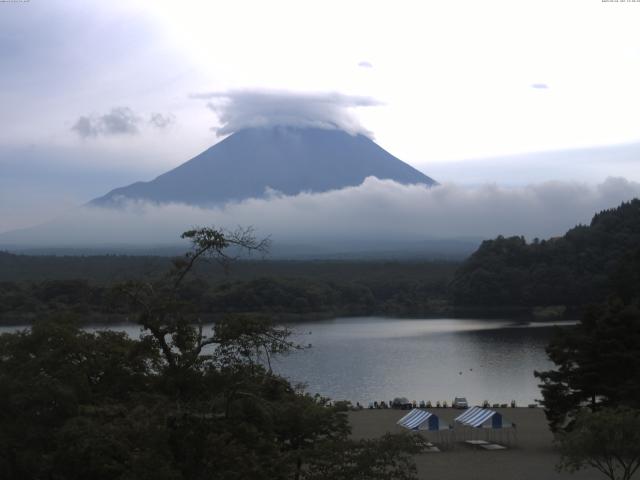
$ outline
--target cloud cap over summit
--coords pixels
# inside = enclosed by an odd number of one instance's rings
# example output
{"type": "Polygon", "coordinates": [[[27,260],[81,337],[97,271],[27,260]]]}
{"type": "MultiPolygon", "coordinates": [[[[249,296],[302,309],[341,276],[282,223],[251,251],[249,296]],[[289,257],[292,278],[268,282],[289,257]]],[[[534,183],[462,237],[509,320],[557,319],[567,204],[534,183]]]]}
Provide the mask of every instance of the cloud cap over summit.
{"type": "Polygon", "coordinates": [[[352,108],[381,105],[378,101],[371,97],[341,94],[336,92],[314,93],[304,93],[279,90],[233,90],[225,92],[209,92],[190,95],[193,99],[209,99],[208,106],[217,116],[222,125],[215,129],[219,136],[231,134],[247,128],[282,126],[301,128],[317,128],[342,130],[354,135],[361,134],[372,138],[372,133],[365,129],[352,114],[352,108]]]}

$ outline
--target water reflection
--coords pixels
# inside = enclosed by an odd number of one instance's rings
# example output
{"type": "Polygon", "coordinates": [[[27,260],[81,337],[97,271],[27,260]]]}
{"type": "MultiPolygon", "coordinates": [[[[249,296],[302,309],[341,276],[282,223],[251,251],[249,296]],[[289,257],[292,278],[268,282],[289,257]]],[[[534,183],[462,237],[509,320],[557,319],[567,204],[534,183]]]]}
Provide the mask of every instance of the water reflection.
{"type": "Polygon", "coordinates": [[[486,401],[504,403],[514,400],[520,404],[530,403],[540,396],[533,371],[550,367],[544,351],[552,332],[550,325],[516,325],[507,321],[463,320],[442,319],[432,320],[405,320],[370,318],[355,319],[341,319],[304,325],[304,331],[312,334],[300,334],[296,337],[301,344],[312,343],[314,348],[293,354],[275,363],[277,371],[295,381],[305,379],[310,392],[318,392],[336,399],[345,399],[367,403],[373,400],[387,400],[400,395],[418,400],[449,401],[455,396],[466,396],[471,403],[486,401]]]}
{"type": "MultiPolygon", "coordinates": [[[[532,371],[551,367],[544,350],[553,331],[552,324],[523,324],[503,320],[341,318],[332,320],[287,325],[294,331],[294,340],[303,345],[311,343],[313,347],[276,360],[273,364],[275,370],[296,383],[305,381],[310,392],[366,404],[374,400],[389,400],[396,396],[405,396],[414,400],[451,401],[454,396],[466,396],[470,402],[477,404],[485,400],[495,403],[506,403],[514,400],[521,405],[530,403],[541,396],[532,371]]],[[[133,325],[108,327],[123,331],[134,338],[140,337],[140,327],[133,325]]],[[[1,327],[0,332],[15,331],[18,327],[1,327]]],[[[93,331],[106,328],[94,325],[86,330],[93,331]]]]}

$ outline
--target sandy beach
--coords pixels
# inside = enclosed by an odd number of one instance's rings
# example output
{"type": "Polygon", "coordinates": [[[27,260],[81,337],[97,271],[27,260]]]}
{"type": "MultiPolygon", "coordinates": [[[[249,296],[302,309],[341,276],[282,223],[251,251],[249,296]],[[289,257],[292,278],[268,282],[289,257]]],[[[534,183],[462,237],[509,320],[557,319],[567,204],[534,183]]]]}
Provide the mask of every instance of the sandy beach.
{"type": "MultiPolygon", "coordinates": [[[[555,466],[560,457],[553,447],[553,437],[548,428],[542,409],[517,408],[497,409],[505,419],[517,425],[517,441],[505,450],[489,451],[471,447],[461,442],[454,442],[447,448],[438,453],[426,453],[416,456],[419,479],[441,480],[458,479],[481,480],[511,479],[518,480],[574,479],[602,479],[602,474],[593,469],[581,471],[573,474],[556,472],[555,466]]],[[[395,433],[407,432],[407,430],[396,425],[396,421],[409,412],[398,410],[366,410],[349,412],[353,438],[376,438],[388,432],[395,433]]],[[[460,409],[429,409],[439,417],[443,424],[452,424],[454,418],[460,414],[460,409]]]]}

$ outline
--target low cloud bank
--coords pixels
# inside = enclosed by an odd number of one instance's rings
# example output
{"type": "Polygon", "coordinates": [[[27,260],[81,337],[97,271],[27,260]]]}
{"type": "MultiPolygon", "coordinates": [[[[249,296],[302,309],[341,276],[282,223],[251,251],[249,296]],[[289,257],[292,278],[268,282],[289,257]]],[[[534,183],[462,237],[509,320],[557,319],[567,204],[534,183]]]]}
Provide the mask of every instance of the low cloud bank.
{"type": "Polygon", "coordinates": [[[338,129],[354,134],[360,134],[371,136],[371,133],[362,127],[350,111],[356,107],[380,105],[378,101],[370,97],[348,95],[337,93],[301,93],[272,90],[233,90],[225,92],[210,92],[191,95],[191,98],[209,100],[207,106],[218,116],[221,126],[215,129],[219,136],[231,134],[247,128],[281,126],[338,129]]]}
{"type": "Polygon", "coordinates": [[[102,245],[109,244],[152,245],[176,243],[181,232],[195,225],[211,225],[232,229],[238,226],[253,226],[259,236],[271,235],[274,243],[320,245],[326,242],[356,242],[360,240],[367,245],[419,241],[425,239],[463,237],[493,238],[499,234],[546,238],[559,235],[579,223],[588,223],[596,212],[640,196],[640,184],[619,178],[610,178],[596,186],[579,183],[551,182],[515,188],[486,185],[472,188],[449,184],[429,188],[419,185],[408,186],[370,177],[360,186],[323,193],[304,193],[294,196],[285,196],[273,191],[264,199],[251,199],[217,208],[201,208],[179,204],[158,205],[142,202],[129,202],[123,210],[94,207],[83,207],[56,221],[42,226],[0,236],[0,244],[41,245],[102,245]]]}

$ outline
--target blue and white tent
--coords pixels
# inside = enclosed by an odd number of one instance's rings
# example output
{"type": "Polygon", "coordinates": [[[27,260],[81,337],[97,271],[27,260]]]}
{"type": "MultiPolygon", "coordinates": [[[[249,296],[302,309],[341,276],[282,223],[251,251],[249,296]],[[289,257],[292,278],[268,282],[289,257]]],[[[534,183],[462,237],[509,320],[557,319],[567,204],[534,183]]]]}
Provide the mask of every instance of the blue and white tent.
{"type": "Polygon", "coordinates": [[[491,428],[495,429],[504,428],[509,428],[513,426],[511,423],[504,421],[502,415],[496,411],[476,406],[475,406],[467,410],[462,414],[453,420],[465,426],[477,428],[491,428]]]}
{"type": "MultiPolygon", "coordinates": [[[[439,418],[431,412],[419,409],[412,409],[409,413],[397,421],[397,424],[403,427],[411,430],[432,431],[440,431],[440,425],[439,418]]],[[[449,429],[448,425],[445,429],[449,429]]]]}
{"type": "MultiPolygon", "coordinates": [[[[453,432],[452,427],[447,424],[441,425],[440,421],[437,415],[425,410],[414,408],[406,415],[397,421],[397,424],[405,428],[415,431],[419,431],[435,442],[442,443],[451,443],[453,432]]],[[[436,447],[429,443],[433,451],[441,451],[436,447]]]]}
{"type": "Polygon", "coordinates": [[[463,439],[474,438],[479,439],[484,437],[485,440],[498,441],[517,441],[516,434],[515,424],[505,421],[500,413],[490,409],[474,406],[463,413],[454,419],[454,423],[464,428],[456,429],[463,439]]]}

